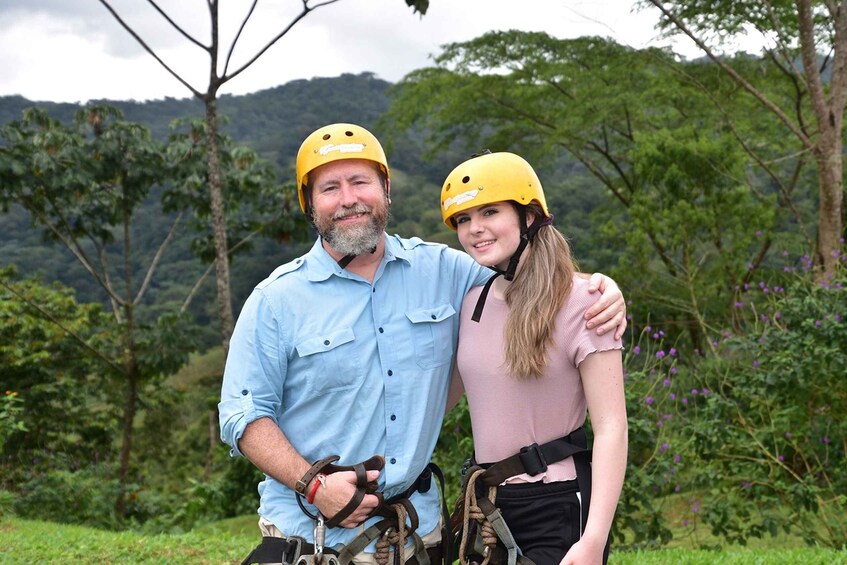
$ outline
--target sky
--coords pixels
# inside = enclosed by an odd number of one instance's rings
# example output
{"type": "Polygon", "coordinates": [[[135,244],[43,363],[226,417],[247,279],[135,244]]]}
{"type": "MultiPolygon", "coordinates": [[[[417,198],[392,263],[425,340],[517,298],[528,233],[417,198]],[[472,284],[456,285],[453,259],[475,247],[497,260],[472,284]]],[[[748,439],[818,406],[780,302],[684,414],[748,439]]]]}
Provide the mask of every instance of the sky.
{"type": "MultiPolygon", "coordinates": [[[[246,94],[280,85],[292,80],[337,76],[343,73],[373,72],[377,77],[394,83],[413,70],[428,66],[443,44],[469,40],[492,30],[544,31],[562,39],[596,34],[635,48],[669,46],[686,58],[699,55],[687,39],[663,40],[654,28],[658,16],[654,8],[635,11],[633,0],[431,0],[426,16],[415,15],[403,0],[339,0],[310,12],[251,66],[222,88],[221,94],[246,94]]],[[[0,95],[21,95],[33,101],[84,102],[91,100],[146,100],[190,97],[190,91],[163,68],[118,23],[99,0],[0,0],[0,95]]],[[[180,34],[144,0],[109,0],[114,10],[140,35],[161,58],[196,89],[204,93],[208,84],[209,59],[207,53],[180,34]]],[[[260,0],[236,47],[230,69],[240,67],[289,24],[301,10],[303,0],[260,0]]],[[[210,37],[207,0],[156,0],[169,17],[202,44],[210,37]]],[[[224,50],[228,49],[252,2],[248,0],[220,0],[221,40],[224,50]]],[[[309,0],[311,6],[327,0],[309,0]]]]}

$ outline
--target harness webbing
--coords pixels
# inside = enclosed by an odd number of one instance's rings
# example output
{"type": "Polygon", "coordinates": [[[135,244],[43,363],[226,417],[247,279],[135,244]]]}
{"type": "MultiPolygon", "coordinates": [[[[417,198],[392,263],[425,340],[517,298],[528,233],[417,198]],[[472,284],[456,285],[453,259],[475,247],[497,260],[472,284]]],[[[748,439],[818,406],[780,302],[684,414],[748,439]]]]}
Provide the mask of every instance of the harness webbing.
{"type": "Polygon", "coordinates": [[[519,453],[495,463],[483,464],[474,464],[468,469],[463,488],[463,501],[452,517],[454,531],[461,521],[462,534],[459,555],[460,562],[464,565],[467,561],[468,539],[471,518],[476,520],[481,526],[480,536],[485,547],[483,564],[488,563],[496,541],[490,538],[493,532],[507,550],[508,565],[529,564],[530,560],[520,554],[514,539],[498,509],[494,505],[497,487],[510,477],[525,474],[535,476],[547,470],[549,465],[573,456],[580,494],[581,520],[580,532],[584,531],[588,517],[591,494],[591,452],[587,445],[587,435],[582,427],[568,435],[541,445],[535,444],[523,447],[519,453]],[[488,497],[478,498],[476,492],[477,483],[488,489],[488,497]]]}

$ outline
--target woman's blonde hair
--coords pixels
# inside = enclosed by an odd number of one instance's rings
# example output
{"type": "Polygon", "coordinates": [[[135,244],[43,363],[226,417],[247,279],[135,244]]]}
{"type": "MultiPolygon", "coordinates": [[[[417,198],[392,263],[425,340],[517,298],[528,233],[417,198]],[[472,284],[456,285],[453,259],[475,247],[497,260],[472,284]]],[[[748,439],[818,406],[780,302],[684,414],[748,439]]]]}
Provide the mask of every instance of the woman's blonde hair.
{"type": "MultiPolygon", "coordinates": [[[[524,253],[524,257],[517,270],[514,279],[505,292],[505,298],[509,308],[504,330],[505,364],[510,374],[517,379],[540,378],[548,364],[547,347],[552,344],[557,315],[567,300],[576,268],[568,241],[554,226],[547,225],[540,228],[524,253]]],[[[545,217],[540,207],[533,203],[527,206],[527,212],[535,215],[536,222],[545,217]]]]}

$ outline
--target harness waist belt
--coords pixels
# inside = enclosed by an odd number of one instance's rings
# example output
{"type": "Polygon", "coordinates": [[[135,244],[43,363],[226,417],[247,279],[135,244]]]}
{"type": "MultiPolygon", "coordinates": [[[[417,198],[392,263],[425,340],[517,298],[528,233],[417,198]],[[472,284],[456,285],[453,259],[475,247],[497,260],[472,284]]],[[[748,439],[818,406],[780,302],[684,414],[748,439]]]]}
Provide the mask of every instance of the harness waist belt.
{"type": "Polygon", "coordinates": [[[548,442],[540,446],[536,443],[523,447],[519,453],[495,463],[478,464],[487,470],[480,478],[485,486],[497,486],[507,479],[524,473],[533,476],[540,474],[547,470],[549,464],[555,463],[581,453],[590,453],[587,444],[587,437],[584,429],[580,427],[569,435],[548,442]]]}

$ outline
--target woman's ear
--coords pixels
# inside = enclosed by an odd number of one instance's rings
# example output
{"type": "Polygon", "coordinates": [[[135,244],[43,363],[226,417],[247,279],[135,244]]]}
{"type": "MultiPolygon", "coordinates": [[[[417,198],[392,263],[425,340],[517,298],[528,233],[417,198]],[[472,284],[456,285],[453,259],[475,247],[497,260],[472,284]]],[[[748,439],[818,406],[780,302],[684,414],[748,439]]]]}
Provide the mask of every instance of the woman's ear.
{"type": "Polygon", "coordinates": [[[532,209],[528,207],[526,210],[526,226],[529,227],[535,222],[536,217],[536,213],[532,209]]]}

